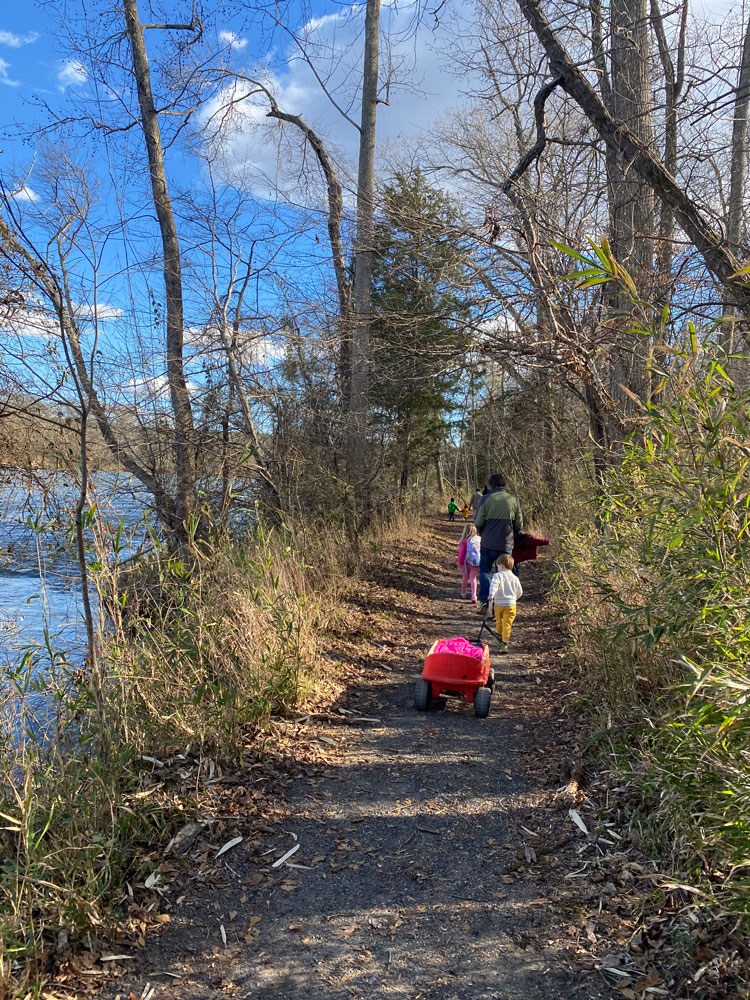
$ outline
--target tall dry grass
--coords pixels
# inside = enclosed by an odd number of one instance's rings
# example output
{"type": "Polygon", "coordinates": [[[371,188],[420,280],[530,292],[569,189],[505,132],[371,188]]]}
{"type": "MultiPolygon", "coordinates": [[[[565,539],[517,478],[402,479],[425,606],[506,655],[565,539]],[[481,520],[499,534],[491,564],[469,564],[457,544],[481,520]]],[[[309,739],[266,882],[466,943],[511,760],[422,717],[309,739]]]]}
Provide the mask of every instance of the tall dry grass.
{"type": "Polygon", "coordinates": [[[54,972],[57,955],[86,936],[116,935],[123,919],[122,900],[147,894],[152,852],[194,808],[189,783],[179,776],[200,775],[205,761],[239,763],[250,738],[274,715],[288,713],[314,694],[323,677],[320,652],[327,631],[343,623],[342,595],[355,586],[358,565],[377,552],[390,536],[413,530],[395,519],[372,526],[354,553],[344,531],[333,524],[290,525],[286,530],[260,531],[241,540],[224,537],[203,542],[198,555],[189,560],[157,544],[149,556],[125,567],[103,549],[91,561],[109,619],[102,622],[96,667],[71,664],[53,642],[27,652],[20,664],[4,678],[4,738],[0,745],[0,997],[23,995],[54,972]]]}
{"type": "Polygon", "coordinates": [[[590,700],[610,720],[609,739],[623,766],[644,793],[647,806],[638,818],[651,827],[672,867],[672,880],[685,888],[694,904],[750,918],[750,395],[738,391],[715,355],[700,352],[694,336],[675,352],[664,394],[645,411],[643,425],[627,444],[622,461],[611,470],[590,505],[601,526],[594,527],[594,518],[567,534],[560,560],[559,583],[577,664],[583,668],[590,700]]]}

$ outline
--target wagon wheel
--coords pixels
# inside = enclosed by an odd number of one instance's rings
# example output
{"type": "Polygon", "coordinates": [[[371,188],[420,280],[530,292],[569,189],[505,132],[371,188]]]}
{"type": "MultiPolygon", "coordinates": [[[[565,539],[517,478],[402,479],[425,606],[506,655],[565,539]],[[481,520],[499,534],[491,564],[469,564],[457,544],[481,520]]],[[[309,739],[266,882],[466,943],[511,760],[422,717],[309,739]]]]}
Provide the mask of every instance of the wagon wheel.
{"type": "Polygon", "coordinates": [[[486,687],[482,687],[476,691],[474,699],[474,710],[476,717],[485,718],[489,715],[492,692],[490,688],[486,687]]]}
{"type": "Polygon", "coordinates": [[[432,697],[432,686],[430,682],[420,677],[416,684],[414,702],[416,710],[423,711],[428,710],[432,697]]]}

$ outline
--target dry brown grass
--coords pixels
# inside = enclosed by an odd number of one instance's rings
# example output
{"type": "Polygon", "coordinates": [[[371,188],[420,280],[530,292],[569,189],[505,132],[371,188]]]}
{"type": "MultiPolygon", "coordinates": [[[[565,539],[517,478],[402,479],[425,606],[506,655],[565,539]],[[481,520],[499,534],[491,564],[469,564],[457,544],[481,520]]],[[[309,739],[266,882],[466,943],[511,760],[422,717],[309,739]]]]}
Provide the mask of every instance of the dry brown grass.
{"type": "Polygon", "coordinates": [[[5,862],[0,871],[0,1000],[25,994],[44,982],[61,942],[73,944],[84,936],[117,933],[121,916],[118,906],[129,886],[143,886],[150,856],[194,807],[190,783],[180,786],[180,773],[202,774],[209,764],[241,762],[246,748],[271,716],[292,712],[331,685],[331,662],[320,654],[327,634],[344,631],[355,609],[346,598],[359,588],[358,570],[381,555],[395,537],[415,537],[419,529],[400,521],[377,525],[361,539],[356,555],[333,524],[270,532],[242,542],[224,539],[208,545],[192,564],[163,549],[107,585],[115,587],[102,595],[115,613],[109,630],[102,634],[98,676],[57,661],[53,671],[31,655],[12,681],[11,718],[25,729],[25,737],[0,746],[0,809],[5,862]],[[55,697],[51,728],[41,729],[32,723],[31,704],[39,697],[55,697]],[[153,782],[153,762],[168,763],[169,780],[153,782]]]}

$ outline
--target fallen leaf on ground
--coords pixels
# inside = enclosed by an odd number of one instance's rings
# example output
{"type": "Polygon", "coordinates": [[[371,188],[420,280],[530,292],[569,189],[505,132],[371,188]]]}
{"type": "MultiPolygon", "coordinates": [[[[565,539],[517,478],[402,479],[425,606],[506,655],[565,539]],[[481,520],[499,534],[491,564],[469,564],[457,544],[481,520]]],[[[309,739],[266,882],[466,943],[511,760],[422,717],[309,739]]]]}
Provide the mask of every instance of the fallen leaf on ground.
{"type": "Polygon", "coordinates": [[[272,868],[277,868],[281,866],[293,855],[298,851],[300,847],[299,842],[290,849],[272,864],[272,868]]]}
{"type": "Polygon", "coordinates": [[[568,813],[569,817],[574,823],[584,834],[588,835],[589,832],[587,827],[580,815],[575,809],[569,808],[568,813]]]}
{"type": "Polygon", "coordinates": [[[225,843],[217,852],[215,856],[217,858],[235,846],[242,842],[244,836],[238,836],[225,843]]]}

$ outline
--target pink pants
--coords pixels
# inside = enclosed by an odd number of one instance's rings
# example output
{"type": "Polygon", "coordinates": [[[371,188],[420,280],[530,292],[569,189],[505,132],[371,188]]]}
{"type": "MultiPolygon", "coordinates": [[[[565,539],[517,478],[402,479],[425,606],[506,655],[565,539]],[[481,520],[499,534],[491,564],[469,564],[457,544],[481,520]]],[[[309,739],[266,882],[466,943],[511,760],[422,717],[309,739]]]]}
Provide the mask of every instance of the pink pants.
{"type": "Polygon", "coordinates": [[[463,568],[462,589],[462,597],[466,597],[467,585],[470,581],[471,589],[471,596],[474,601],[477,597],[477,583],[479,572],[479,566],[475,566],[465,563],[463,568]]]}

